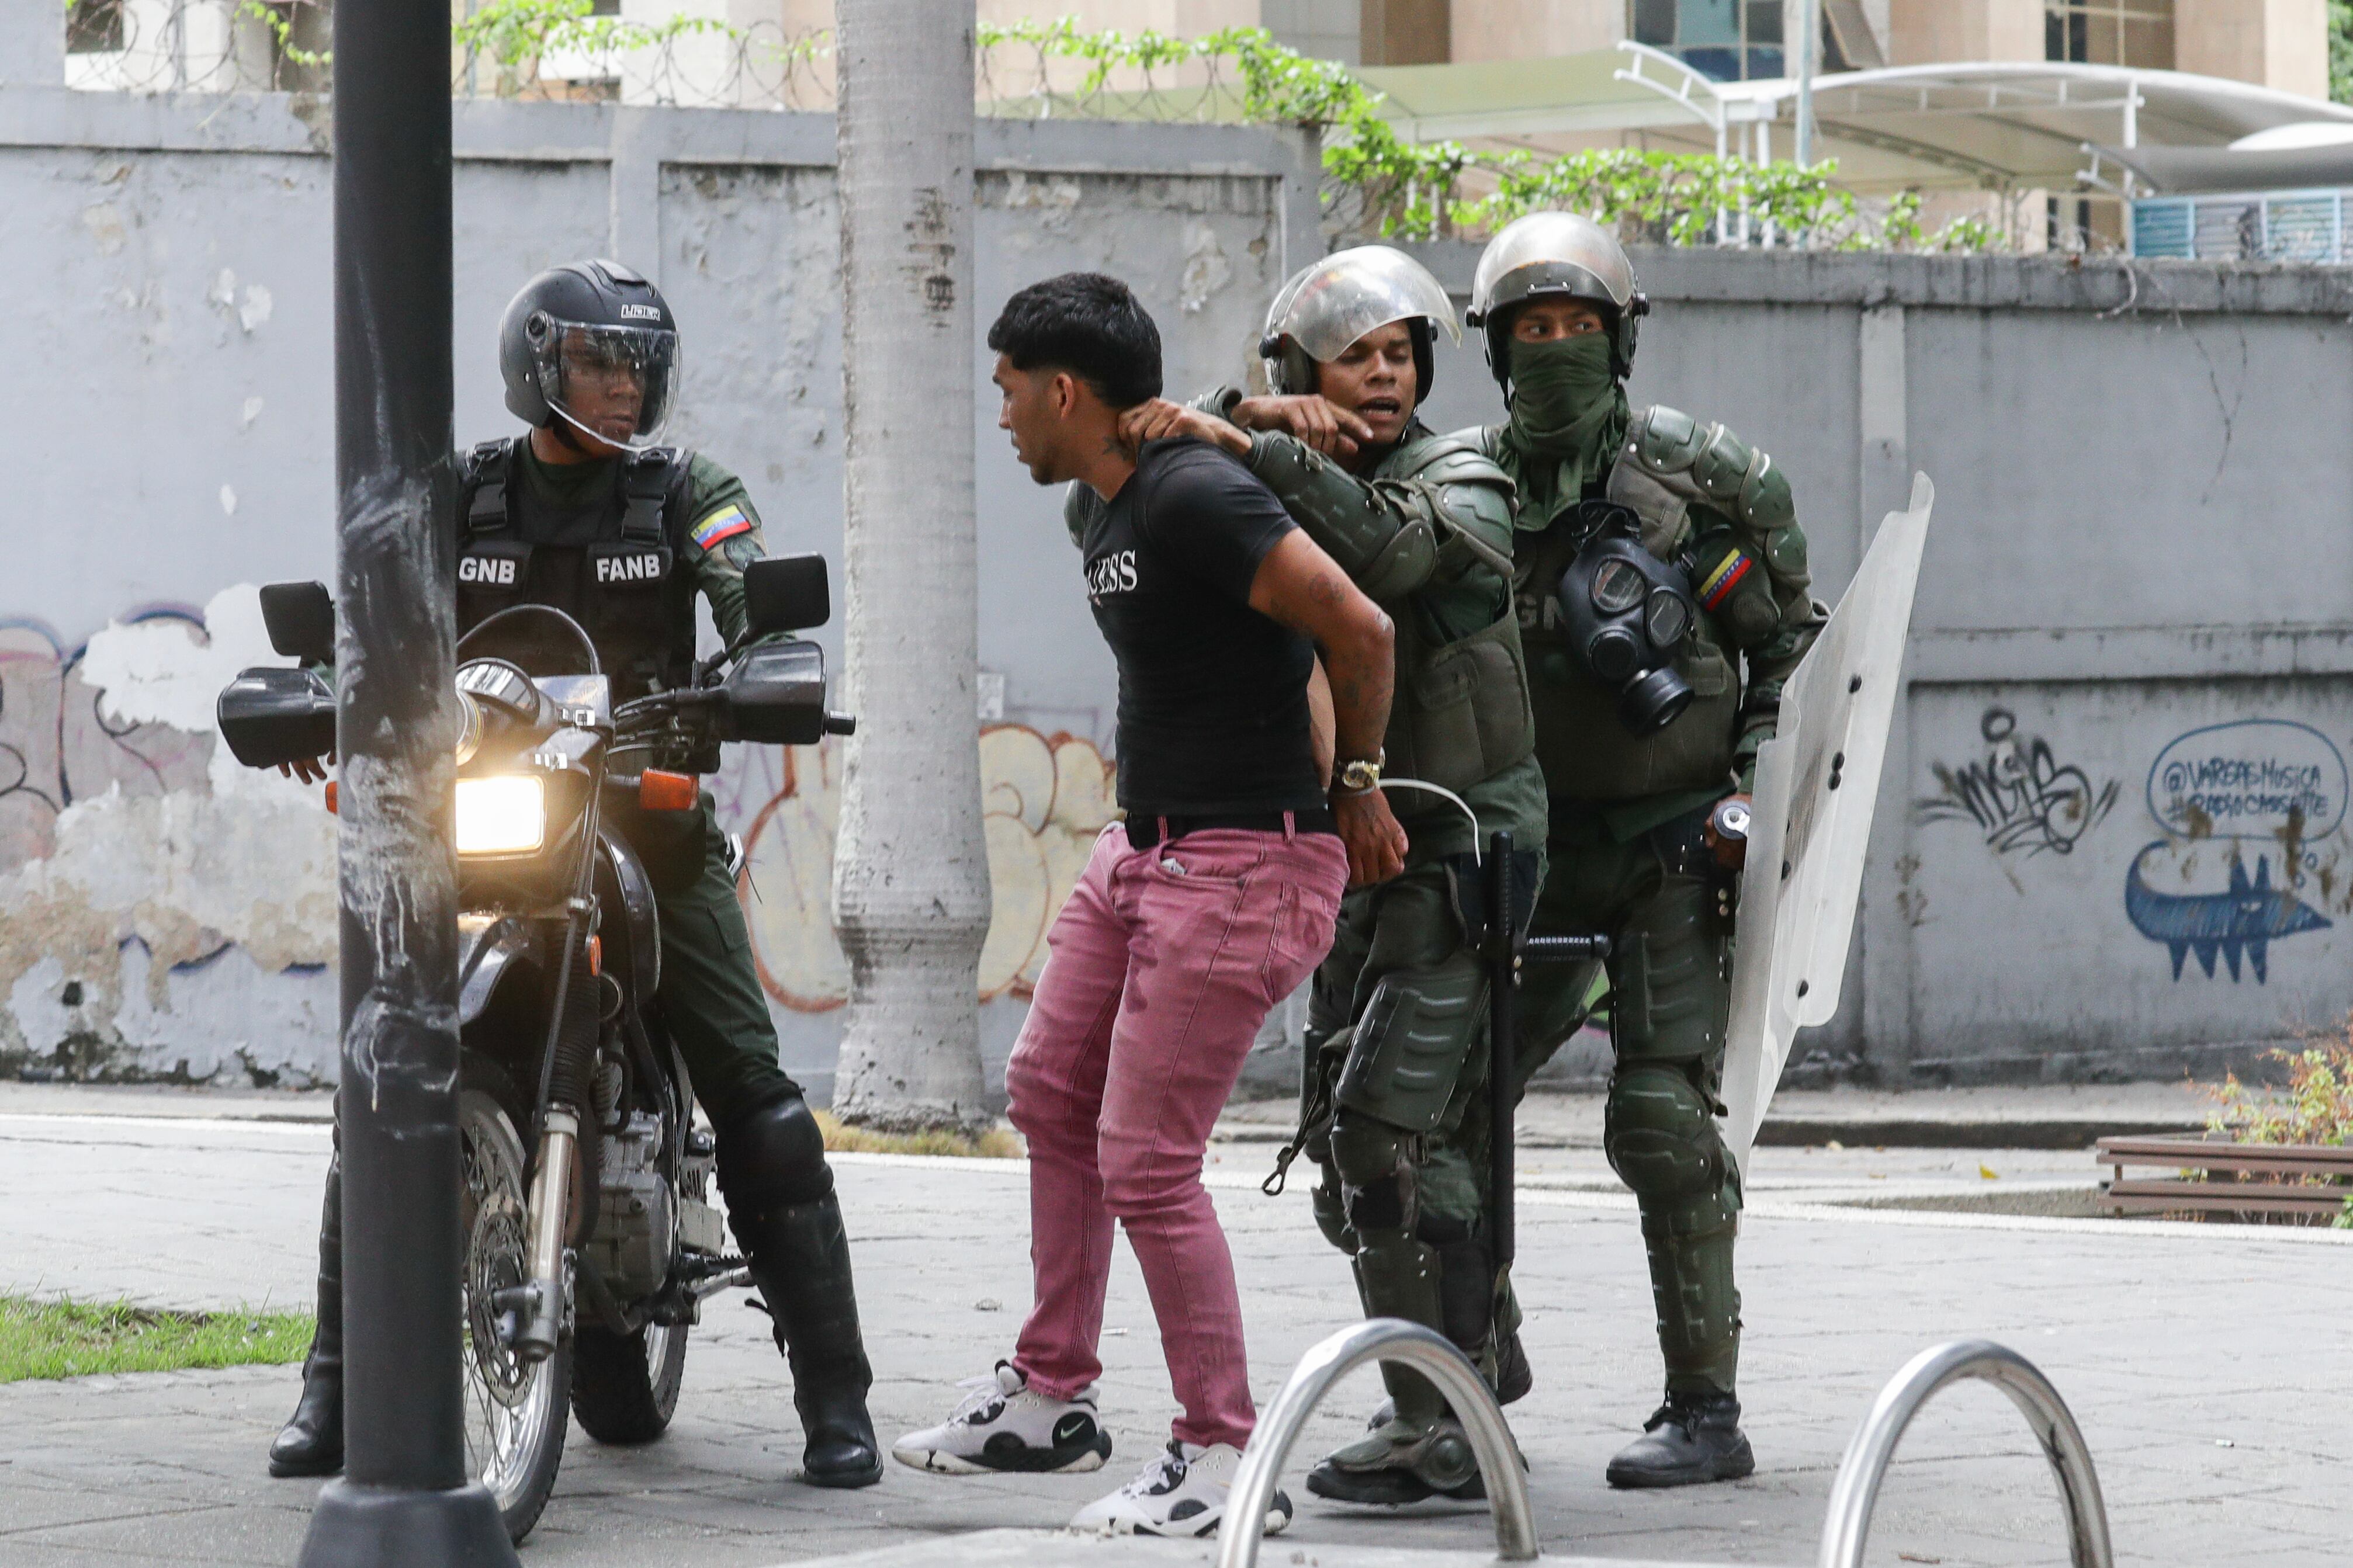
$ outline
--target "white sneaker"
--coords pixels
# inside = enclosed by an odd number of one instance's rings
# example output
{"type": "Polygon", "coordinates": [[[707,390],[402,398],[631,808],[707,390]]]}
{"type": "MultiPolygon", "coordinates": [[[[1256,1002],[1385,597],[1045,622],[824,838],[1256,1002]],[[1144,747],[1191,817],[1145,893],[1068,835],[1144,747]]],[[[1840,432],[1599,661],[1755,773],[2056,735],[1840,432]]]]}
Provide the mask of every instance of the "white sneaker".
{"type": "MultiPolygon", "coordinates": [[[[1242,1455],[1228,1443],[1204,1447],[1173,1441],[1126,1487],[1082,1509],[1071,1520],[1072,1529],[1112,1534],[1205,1537],[1219,1531],[1242,1455]]],[[[1293,1506],[1286,1494],[1277,1489],[1270,1500],[1262,1533],[1278,1534],[1292,1521],[1293,1506]]]]}
{"type": "Polygon", "coordinates": [[[1054,1400],[1029,1389],[1023,1375],[1001,1361],[993,1374],[964,1381],[957,1385],[972,1391],[940,1426],[910,1434],[892,1446],[893,1458],[910,1467],[944,1474],[1082,1472],[1098,1469],[1111,1453],[1111,1438],[1100,1426],[1094,1386],[1082,1389],[1071,1402],[1054,1400]]]}

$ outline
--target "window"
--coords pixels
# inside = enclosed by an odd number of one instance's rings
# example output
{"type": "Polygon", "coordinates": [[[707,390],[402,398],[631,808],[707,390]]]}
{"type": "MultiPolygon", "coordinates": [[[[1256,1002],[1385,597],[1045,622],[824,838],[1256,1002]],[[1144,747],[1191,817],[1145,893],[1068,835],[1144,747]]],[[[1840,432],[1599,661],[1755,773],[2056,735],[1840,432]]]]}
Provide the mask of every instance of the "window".
{"type": "Polygon", "coordinates": [[[2170,70],[2175,61],[2173,0],[2045,0],[2046,59],[2170,70]]]}
{"type": "Polygon", "coordinates": [[[1783,0],[1629,0],[1629,37],[1674,55],[1695,70],[1719,80],[1783,78],[1788,73],[1782,22],[1783,0]]]}
{"type": "Polygon", "coordinates": [[[67,14],[66,47],[69,54],[119,52],[126,47],[123,0],[73,0],[67,14]]]}

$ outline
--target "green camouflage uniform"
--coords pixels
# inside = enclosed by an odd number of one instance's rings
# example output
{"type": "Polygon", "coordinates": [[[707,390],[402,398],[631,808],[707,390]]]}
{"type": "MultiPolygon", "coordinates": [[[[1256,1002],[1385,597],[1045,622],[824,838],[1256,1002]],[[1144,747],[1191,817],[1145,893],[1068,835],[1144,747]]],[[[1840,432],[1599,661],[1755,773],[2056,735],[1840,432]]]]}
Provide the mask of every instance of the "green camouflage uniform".
{"type": "MultiPolygon", "coordinates": [[[[1303,1077],[1301,1142],[1322,1173],[1312,1202],[1325,1237],[1350,1257],[1366,1315],[1407,1318],[1444,1332],[1481,1363],[1492,1384],[1519,1320],[1506,1292],[1500,1297],[1487,1226],[1487,977],[1454,910],[1456,897],[1480,898],[1450,863],[1507,828],[1524,848],[1541,848],[1546,821],[1544,784],[1534,756],[1526,669],[1509,587],[1513,500],[1509,480],[1471,441],[1440,437],[1415,422],[1367,478],[1359,479],[1284,433],[1254,433],[1247,464],[1308,534],[1394,619],[1397,673],[1384,771],[1390,779],[1420,779],[1458,793],[1478,816],[1477,829],[1442,795],[1395,787],[1386,793],[1409,842],[1402,875],[1345,895],[1332,951],[1313,979],[1303,1077]]],[[[1436,1423],[1445,1406],[1418,1373],[1383,1367],[1400,1417],[1420,1427],[1436,1423]]],[[[1211,413],[1228,414],[1240,395],[1229,389],[1202,401],[1211,413]]]]}
{"type": "MultiPolygon", "coordinates": [[[[1539,758],[1550,796],[1549,866],[1532,928],[1537,936],[1599,932],[1610,936],[1609,1021],[1616,1063],[1607,1099],[1605,1149],[1612,1166],[1638,1196],[1670,1392],[1733,1392],[1741,1323],[1732,1261],[1741,1199],[1739,1175],[1716,1127],[1728,1011],[1735,879],[1717,869],[1702,836],[1713,803],[1752,784],[1757,747],[1773,734],[1781,689],[1817,635],[1826,611],[1810,597],[1806,550],[1782,470],[1721,426],[1703,426],[1667,407],[1630,412],[1619,392],[1618,407],[1585,463],[1536,457],[1510,423],[1472,435],[1519,487],[1515,596],[1529,661],[1539,758]],[[1588,675],[1567,641],[1555,593],[1577,548],[1562,516],[1582,500],[1608,496],[1641,516],[1642,543],[1663,560],[1691,555],[1704,605],[1712,567],[1736,547],[1752,563],[1735,587],[1702,611],[1675,666],[1695,693],[1691,707],[1658,734],[1637,739],[1617,720],[1615,696],[1588,675]]],[[[1524,973],[1518,1070],[1524,1082],[1584,1020],[1593,965],[1531,965],[1524,973]]]]}
{"type": "MultiPolygon", "coordinates": [[[[631,796],[607,802],[607,822],[641,853],[653,884],[660,929],[660,983],[658,994],[669,1029],[687,1066],[695,1093],[716,1125],[726,1126],[735,1114],[801,1091],[778,1066],[779,1044],[755,969],[747,926],[727,864],[727,847],[707,791],[694,814],[641,814],[631,796]]],[[[740,478],[697,453],[689,464],[683,505],[671,533],[677,561],[658,611],[665,625],[691,633],[691,601],[698,593],[707,604],[720,637],[730,642],[745,627],[744,567],[765,555],[759,517],[740,478]],[[736,508],[751,526],[703,549],[691,538],[694,526],[736,508]]],[[[614,459],[567,465],[543,464],[524,444],[513,467],[537,504],[522,514],[585,516],[615,486],[614,459]]],[[[585,543],[586,531],[576,526],[522,534],[529,543],[585,543]]],[[[617,679],[617,700],[635,695],[641,686],[625,671],[617,679]]]]}

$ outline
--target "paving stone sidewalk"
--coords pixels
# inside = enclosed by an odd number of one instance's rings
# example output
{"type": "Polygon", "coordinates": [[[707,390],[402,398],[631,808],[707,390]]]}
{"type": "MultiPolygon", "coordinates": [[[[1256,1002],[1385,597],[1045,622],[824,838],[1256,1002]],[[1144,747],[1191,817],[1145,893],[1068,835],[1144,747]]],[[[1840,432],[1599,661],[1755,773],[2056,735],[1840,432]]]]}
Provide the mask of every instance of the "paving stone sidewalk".
{"type": "MultiPolygon", "coordinates": [[[[1657,1397],[1651,1305],[1630,1201],[1582,1168],[1529,1173],[1518,1271],[1538,1388],[1510,1414],[1529,1457],[1541,1538],[1552,1552],[1692,1561],[1810,1563],[1840,1452],[1873,1392],[1915,1350],[1961,1334],[2001,1339],[2042,1364],[2075,1407],[2103,1472],[2121,1562],[2137,1564],[2343,1562],[2342,1476],[2353,1442],[2330,1416],[2353,1389],[2342,1348],[2340,1284],[2352,1256],[2335,1234],[1863,1210],[1820,1201],[1872,1185],[1873,1168],[1934,1186],[1982,1183],[1965,1151],[1762,1151],[1742,1253],[1747,1338],[1742,1387],[1761,1468],[1750,1482],[1665,1494],[1613,1494],[1599,1472],[1657,1397]]],[[[1122,1248],[1104,1339],[1104,1408],[1118,1450],[1100,1476],[949,1480],[893,1468],[880,1488],[842,1495],[793,1483],[799,1438],[765,1320],[731,1296],[715,1302],[693,1342],[680,1415],[667,1439],[641,1451],[601,1450],[575,1428],[562,1481],[524,1561],[541,1564],[760,1564],[880,1547],[998,1525],[1050,1526],[1132,1471],[1164,1437],[1171,1404],[1140,1279],[1122,1248]]],[[[300,1298],[308,1288],[324,1128],[191,1119],[28,1114],[0,1106],[0,1288],[193,1306],[300,1298]]],[[[294,1392],[290,1367],[0,1385],[0,1568],[292,1562],[314,1487],[265,1479],[260,1456],[294,1392]]],[[[964,1378],[1008,1352],[1028,1294],[1025,1189],[1018,1163],[841,1157],[838,1163],[877,1371],[875,1414],[886,1436],[937,1418],[964,1378]]],[[[1906,1445],[1873,1531],[1874,1562],[2004,1564],[2063,1562],[2056,1494],[2021,1421],[1993,1390],[1972,1385],[1930,1406],[1906,1445]]],[[[1303,1192],[1260,1197],[1264,1145],[1222,1144],[1210,1171],[1243,1281],[1256,1387],[1268,1398],[1303,1351],[1355,1314],[1345,1269],[1314,1232],[1303,1192]]],[[[1286,1548],[1336,1565],[1350,1544],[1476,1549],[1491,1539],[1482,1509],[1446,1504],[1367,1519],[1304,1497],[1286,1548]]],[[[1303,1457],[1344,1441],[1377,1394],[1369,1373],[1302,1439],[1303,1457]]]]}

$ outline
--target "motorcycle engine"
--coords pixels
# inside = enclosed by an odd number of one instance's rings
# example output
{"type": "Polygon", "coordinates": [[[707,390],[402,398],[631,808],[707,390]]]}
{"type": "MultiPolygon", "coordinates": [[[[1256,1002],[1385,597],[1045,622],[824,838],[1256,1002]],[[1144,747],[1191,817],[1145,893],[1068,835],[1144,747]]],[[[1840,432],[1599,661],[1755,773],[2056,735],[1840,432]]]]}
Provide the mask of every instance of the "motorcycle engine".
{"type": "Polygon", "coordinates": [[[620,1131],[605,1132],[599,1203],[596,1229],[586,1244],[590,1259],[616,1297],[624,1301],[641,1300],[659,1291],[669,1276],[676,1241],[676,1219],[670,1189],[657,1165],[661,1127],[656,1116],[633,1113],[620,1131]]]}

